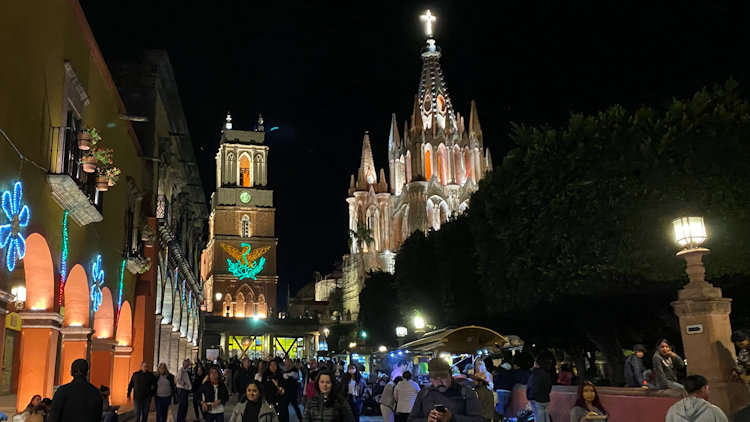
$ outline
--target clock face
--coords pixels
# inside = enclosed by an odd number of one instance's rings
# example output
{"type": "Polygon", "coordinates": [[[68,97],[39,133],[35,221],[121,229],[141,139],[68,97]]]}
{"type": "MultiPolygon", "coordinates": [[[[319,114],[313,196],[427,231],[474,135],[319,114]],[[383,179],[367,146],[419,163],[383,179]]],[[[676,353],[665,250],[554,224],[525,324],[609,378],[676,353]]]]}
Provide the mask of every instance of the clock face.
{"type": "Polygon", "coordinates": [[[250,202],[251,198],[251,194],[249,192],[245,191],[240,194],[240,199],[243,203],[247,203],[250,202]]]}

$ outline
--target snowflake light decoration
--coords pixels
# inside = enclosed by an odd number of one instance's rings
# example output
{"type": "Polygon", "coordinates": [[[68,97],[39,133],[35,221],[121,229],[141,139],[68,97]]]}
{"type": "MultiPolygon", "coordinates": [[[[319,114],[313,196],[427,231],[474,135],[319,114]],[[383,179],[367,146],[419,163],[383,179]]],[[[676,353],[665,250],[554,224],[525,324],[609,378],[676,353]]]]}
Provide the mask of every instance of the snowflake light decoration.
{"type": "Polygon", "coordinates": [[[21,233],[21,229],[27,227],[30,219],[30,212],[27,205],[22,205],[22,185],[20,181],[16,181],[13,187],[13,192],[5,191],[2,196],[2,209],[9,223],[0,226],[0,248],[6,249],[6,266],[9,272],[14,271],[17,261],[25,258],[26,246],[25,236],[21,233]]]}
{"type": "Polygon", "coordinates": [[[91,291],[91,301],[94,312],[97,312],[102,303],[102,289],[104,281],[104,271],[102,267],[102,256],[98,254],[91,267],[92,282],[91,291]]]}

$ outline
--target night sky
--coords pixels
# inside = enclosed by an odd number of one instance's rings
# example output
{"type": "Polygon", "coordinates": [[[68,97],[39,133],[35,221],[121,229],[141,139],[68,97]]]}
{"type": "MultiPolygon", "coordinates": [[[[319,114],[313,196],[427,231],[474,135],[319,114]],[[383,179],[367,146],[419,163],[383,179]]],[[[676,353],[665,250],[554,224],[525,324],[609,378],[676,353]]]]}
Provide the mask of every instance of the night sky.
{"type": "Polygon", "coordinates": [[[330,272],[347,248],[347,192],[350,176],[359,166],[363,132],[370,131],[376,165],[387,169],[387,141],[391,113],[396,113],[400,129],[411,112],[421,70],[420,50],[425,42],[418,16],[429,7],[436,16],[435,37],[443,53],[441,64],[455,110],[468,117],[470,101],[476,99],[485,142],[497,166],[513,142],[509,139],[510,123],[563,125],[572,112],[594,113],[616,103],[631,107],[641,104],[663,105],[673,97],[687,97],[702,86],[735,77],[746,92],[750,74],[750,4],[742,2],[660,3],[558,1],[492,2],[457,1],[427,2],[377,1],[330,7],[321,2],[176,1],[84,0],[82,4],[106,60],[123,60],[146,48],[165,49],[170,56],[208,196],[215,188],[214,158],[224,117],[231,110],[235,129],[250,129],[262,112],[266,129],[280,127],[266,137],[269,148],[269,185],[274,190],[277,215],[279,293],[283,298],[288,282],[292,292],[312,280],[312,271],[330,272]]]}

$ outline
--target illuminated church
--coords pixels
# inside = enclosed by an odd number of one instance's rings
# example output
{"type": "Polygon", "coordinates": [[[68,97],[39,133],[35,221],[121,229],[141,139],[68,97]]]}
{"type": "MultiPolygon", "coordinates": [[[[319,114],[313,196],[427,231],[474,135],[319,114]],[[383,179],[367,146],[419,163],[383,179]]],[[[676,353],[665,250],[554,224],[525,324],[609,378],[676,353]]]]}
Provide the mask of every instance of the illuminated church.
{"type": "Polygon", "coordinates": [[[475,103],[471,102],[468,126],[462,114],[455,112],[439,62],[441,52],[432,35],[432,27],[435,17],[428,11],[421,18],[425,22],[427,41],[421,55],[423,66],[410,120],[404,123],[403,131],[399,132],[395,114],[392,116],[388,144],[388,179],[384,170],[375,168],[369,135],[365,133],[362,147],[361,162],[357,174],[351,176],[348,194],[349,228],[354,233],[364,224],[372,235],[372,243],[358,241],[352,233],[350,241],[350,254],[343,259],[344,319],[356,320],[359,312],[359,296],[367,271],[378,269],[394,272],[395,252],[406,238],[415,231],[439,230],[442,224],[468,209],[470,195],[477,190],[477,184],[492,167],[490,152],[483,145],[483,137],[475,103]]]}

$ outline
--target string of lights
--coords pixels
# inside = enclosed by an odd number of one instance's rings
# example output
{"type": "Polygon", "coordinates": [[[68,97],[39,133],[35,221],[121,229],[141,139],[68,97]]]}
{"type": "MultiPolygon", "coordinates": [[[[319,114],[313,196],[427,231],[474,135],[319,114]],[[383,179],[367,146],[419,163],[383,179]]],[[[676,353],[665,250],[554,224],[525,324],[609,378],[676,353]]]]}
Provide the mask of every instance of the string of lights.
{"type": "Polygon", "coordinates": [[[62,246],[60,268],[60,274],[61,278],[59,290],[59,295],[58,304],[61,305],[63,304],[64,287],[66,282],[67,266],[68,249],[69,245],[68,232],[68,219],[69,211],[65,210],[64,212],[62,230],[62,246]]]}

